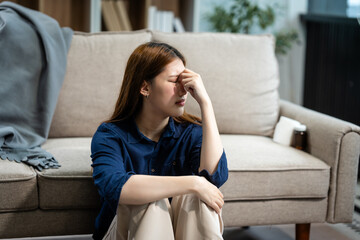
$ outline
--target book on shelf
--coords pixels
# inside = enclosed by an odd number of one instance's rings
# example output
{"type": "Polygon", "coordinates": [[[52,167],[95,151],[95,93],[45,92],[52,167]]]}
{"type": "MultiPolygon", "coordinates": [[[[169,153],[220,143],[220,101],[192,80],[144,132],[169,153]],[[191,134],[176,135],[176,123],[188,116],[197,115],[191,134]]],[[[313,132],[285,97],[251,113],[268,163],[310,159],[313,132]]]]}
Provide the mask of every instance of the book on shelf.
{"type": "Polygon", "coordinates": [[[181,32],[179,33],[184,32],[185,32],[185,29],[180,19],[181,18],[176,17],[174,20],[174,24],[173,24],[175,32],[181,32]]]}
{"type": "Polygon", "coordinates": [[[171,11],[164,11],[163,14],[164,15],[163,18],[165,24],[163,24],[164,33],[165,32],[173,32],[174,30],[173,26],[174,20],[174,13],[171,11]]]}
{"type": "Polygon", "coordinates": [[[157,7],[155,6],[150,6],[148,9],[148,15],[147,24],[147,28],[150,30],[156,30],[155,28],[157,24],[156,24],[155,20],[156,18],[155,16],[157,11],[157,7]]]}
{"type": "Polygon", "coordinates": [[[122,29],[126,31],[131,31],[132,29],[129,17],[126,9],[125,2],[121,0],[116,0],[118,1],[113,1],[114,7],[115,5],[115,10],[117,14],[118,18],[118,20],[122,29]]]}
{"type": "Polygon", "coordinates": [[[132,29],[127,11],[125,6],[125,2],[121,0],[102,0],[101,3],[102,13],[105,26],[106,27],[108,31],[128,31],[132,30],[132,29]]]}
{"type": "Polygon", "coordinates": [[[102,0],[101,5],[102,16],[103,16],[104,23],[108,31],[121,31],[121,27],[117,19],[117,16],[115,10],[113,6],[112,1],[104,0],[102,0]]]}
{"type": "Polygon", "coordinates": [[[165,32],[174,32],[174,28],[180,30],[178,31],[182,31],[180,27],[176,28],[175,24],[179,25],[179,24],[183,27],[180,19],[178,17],[175,23],[175,17],[174,12],[170,11],[164,11],[158,10],[156,6],[150,6],[148,9],[147,29],[154,30],[165,32]]]}

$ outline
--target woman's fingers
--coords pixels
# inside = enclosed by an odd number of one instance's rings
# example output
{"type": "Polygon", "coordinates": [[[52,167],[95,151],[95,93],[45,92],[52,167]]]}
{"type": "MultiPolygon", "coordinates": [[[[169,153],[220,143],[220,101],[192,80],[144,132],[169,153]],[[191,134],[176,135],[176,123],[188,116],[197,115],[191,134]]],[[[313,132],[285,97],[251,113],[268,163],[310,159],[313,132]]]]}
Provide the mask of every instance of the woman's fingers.
{"type": "Polygon", "coordinates": [[[220,203],[222,207],[224,204],[224,200],[221,198],[219,198],[218,200],[220,203]]]}
{"type": "Polygon", "coordinates": [[[187,69],[185,69],[181,74],[181,79],[184,80],[189,81],[187,80],[201,79],[200,75],[187,69]]]}
{"type": "Polygon", "coordinates": [[[224,204],[224,200],[220,197],[218,197],[214,196],[215,200],[213,201],[212,202],[212,206],[211,206],[219,215],[220,213],[220,212],[224,204]]]}
{"type": "Polygon", "coordinates": [[[224,197],[221,191],[219,189],[219,194],[222,199],[224,198],[224,197]]]}
{"type": "Polygon", "coordinates": [[[223,196],[220,190],[214,185],[206,180],[205,178],[201,177],[200,179],[202,183],[198,193],[199,198],[215,211],[219,214],[224,204],[223,196]]]}
{"type": "Polygon", "coordinates": [[[211,206],[210,207],[214,209],[218,214],[220,214],[221,208],[216,202],[212,202],[211,206]]]}
{"type": "Polygon", "coordinates": [[[183,73],[188,74],[197,74],[197,73],[187,68],[185,68],[183,72],[183,73]]]}
{"type": "Polygon", "coordinates": [[[222,207],[224,204],[224,200],[222,198],[218,198],[217,201],[220,205],[218,206],[222,207]]]}
{"type": "Polygon", "coordinates": [[[221,209],[223,205],[220,199],[217,199],[214,201],[217,206],[221,209]]]}
{"type": "Polygon", "coordinates": [[[183,78],[181,79],[181,83],[184,87],[186,84],[192,84],[192,85],[196,84],[196,81],[191,77],[187,77],[189,78],[183,78]]]}
{"type": "Polygon", "coordinates": [[[192,84],[188,83],[187,83],[183,85],[184,89],[189,92],[189,91],[193,91],[194,89],[192,84]]]}

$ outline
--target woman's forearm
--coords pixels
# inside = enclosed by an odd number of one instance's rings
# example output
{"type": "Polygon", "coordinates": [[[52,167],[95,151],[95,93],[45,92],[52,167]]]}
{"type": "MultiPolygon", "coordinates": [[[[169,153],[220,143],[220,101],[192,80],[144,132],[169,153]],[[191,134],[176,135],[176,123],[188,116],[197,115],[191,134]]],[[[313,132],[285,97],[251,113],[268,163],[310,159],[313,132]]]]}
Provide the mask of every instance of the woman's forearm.
{"type": "Polygon", "coordinates": [[[219,213],[224,203],[223,196],[219,189],[208,181],[203,177],[195,176],[172,176],[168,177],[166,176],[132,175],[124,185],[120,197],[119,204],[138,205],[145,204],[162,199],[185,194],[193,193],[209,206],[219,213]]]}
{"type": "Polygon", "coordinates": [[[178,195],[186,194],[195,192],[197,176],[166,176],[132,175],[124,185],[121,194],[119,203],[123,204],[127,204],[138,205],[156,201],[165,198],[174,197],[178,195]]]}
{"type": "Polygon", "coordinates": [[[211,101],[207,100],[200,105],[202,117],[202,121],[203,135],[201,153],[199,172],[204,169],[205,169],[211,174],[215,172],[220,158],[223,152],[223,148],[218,129],[211,101]]]}
{"type": "Polygon", "coordinates": [[[205,169],[211,174],[215,172],[219,161],[223,151],[223,148],[218,130],[212,105],[211,101],[206,91],[205,87],[203,83],[200,75],[186,68],[181,74],[180,82],[183,86],[185,90],[189,92],[199,104],[201,109],[203,133],[201,153],[199,172],[205,169]]]}

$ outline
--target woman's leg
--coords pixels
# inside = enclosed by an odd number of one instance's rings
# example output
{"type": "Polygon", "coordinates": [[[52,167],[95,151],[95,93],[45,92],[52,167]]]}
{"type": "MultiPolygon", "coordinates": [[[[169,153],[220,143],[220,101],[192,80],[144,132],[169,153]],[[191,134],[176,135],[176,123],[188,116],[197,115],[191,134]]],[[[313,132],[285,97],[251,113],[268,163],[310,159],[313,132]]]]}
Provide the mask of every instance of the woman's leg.
{"type": "Polygon", "coordinates": [[[213,239],[222,239],[223,227],[223,222],[221,216],[214,211],[214,210],[210,208],[195,195],[193,194],[188,194],[174,197],[171,204],[173,215],[173,223],[175,235],[176,240],[190,240],[213,239]]]}
{"type": "Polygon", "coordinates": [[[119,204],[117,211],[117,214],[104,238],[107,240],[122,240],[133,239],[140,240],[149,239],[170,240],[174,239],[174,234],[169,208],[169,204],[168,199],[164,199],[155,202],[143,205],[125,205],[119,204]]]}

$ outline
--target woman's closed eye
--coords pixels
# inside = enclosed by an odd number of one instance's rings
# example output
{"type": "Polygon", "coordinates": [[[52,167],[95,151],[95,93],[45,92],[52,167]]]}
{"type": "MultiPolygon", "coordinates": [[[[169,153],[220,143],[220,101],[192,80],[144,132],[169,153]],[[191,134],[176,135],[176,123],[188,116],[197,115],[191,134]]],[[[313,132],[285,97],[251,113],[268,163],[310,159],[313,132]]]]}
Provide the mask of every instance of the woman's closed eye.
{"type": "Polygon", "coordinates": [[[178,83],[179,77],[180,76],[173,76],[175,77],[171,77],[169,81],[173,83],[178,83]]]}

